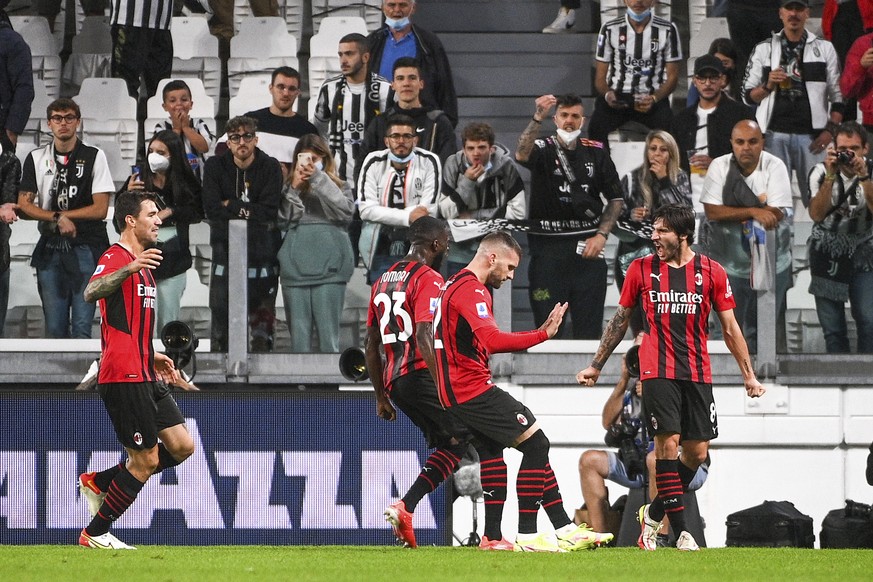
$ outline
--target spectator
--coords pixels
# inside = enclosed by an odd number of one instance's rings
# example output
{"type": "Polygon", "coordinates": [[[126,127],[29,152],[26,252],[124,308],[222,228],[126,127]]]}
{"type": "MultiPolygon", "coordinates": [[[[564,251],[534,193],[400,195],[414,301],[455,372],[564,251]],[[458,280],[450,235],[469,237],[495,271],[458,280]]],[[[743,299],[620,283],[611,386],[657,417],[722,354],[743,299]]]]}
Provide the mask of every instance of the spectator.
{"type": "MultiPolygon", "coordinates": [[[[722,63],[723,69],[722,90],[732,99],[736,101],[742,101],[742,78],[738,78],[738,54],[733,42],[728,38],[717,38],[711,44],[707,54],[715,57],[722,63]]],[[[689,108],[695,105],[699,102],[699,92],[693,83],[689,88],[686,104],[689,108]]]]}
{"type": "Polygon", "coordinates": [[[739,58],[738,63],[740,70],[744,70],[746,62],[757,44],[763,41],[782,28],[778,13],[781,0],[728,0],[727,13],[727,20],[730,37],[735,44],[739,58]]]}
{"type": "MultiPolygon", "coordinates": [[[[443,180],[438,205],[441,216],[447,219],[459,218],[485,220],[495,218],[521,220],[527,217],[524,184],[514,163],[505,147],[496,143],[493,127],[484,123],[470,123],[462,131],[462,150],[449,157],[443,169],[443,180]]],[[[448,255],[448,276],[452,275],[468,264],[475,255],[482,237],[453,243],[448,255]]]]}
{"type": "Polygon", "coordinates": [[[251,352],[272,351],[278,274],[277,253],[282,240],[276,224],[282,189],[282,172],[277,161],[258,148],[257,121],[244,116],[230,119],[226,125],[228,151],[207,161],[204,174],[203,197],[205,213],[210,225],[210,244],[212,248],[212,273],[209,302],[212,316],[212,351],[226,351],[228,339],[228,224],[230,220],[247,220],[248,280],[248,316],[251,333],[251,352]]]}
{"type": "Polygon", "coordinates": [[[145,84],[147,98],[155,95],[160,80],[170,77],[172,72],[173,45],[170,27],[173,14],[173,0],[116,0],[112,5],[110,20],[113,51],[110,65],[112,77],[124,79],[127,84],[129,95],[138,99],[141,79],[145,84]]]}
{"type": "Polygon", "coordinates": [[[0,337],[3,337],[9,293],[11,256],[9,243],[11,232],[10,224],[18,220],[16,211],[19,207],[16,203],[21,175],[21,164],[15,153],[13,144],[7,135],[0,133],[0,337]]]}
{"type": "Polygon", "coordinates": [[[14,152],[18,137],[24,130],[30,116],[32,102],[34,98],[32,60],[30,48],[18,32],[14,31],[5,8],[10,0],[0,0],[0,125],[11,142],[11,151],[14,152]]]}
{"type": "Polygon", "coordinates": [[[394,91],[395,104],[385,111],[385,115],[379,116],[372,120],[368,126],[361,151],[362,156],[382,148],[387,130],[388,119],[395,114],[402,114],[413,119],[419,147],[436,154],[443,163],[457,151],[457,143],[452,123],[446,113],[421,102],[421,96],[424,82],[419,61],[411,58],[396,59],[392,87],[394,91]]]}
{"type": "MultiPolygon", "coordinates": [[[[868,30],[873,29],[873,3],[868,0],[825,0],[821,24],[822,36],[833,44],[839,59],[841,69],[845,71],[847,64],[847,56],[852,45],[859,38],[868,30]]],[[[853,98],[846,98],[842,121],[856,120],[857,100],[853,98]]]]}
{"type": "MultiPolygon", "coordinates": [[[[619,291],[622,287],[628,267],[637,258],[654,254],[655,248],[651,238],[653,226],[651,216],[661,205],[676,204],[691,206],[691,191],[688,174],[680,168],[680,160],[678,147],[672,135],[665,131],[653,131],[647,135],[643,164],[622,178],[622,186],[624,194],[624,209],[620,220],[613,231],[619,239],[615,262],[614,275],[619,291]]],[[[632,312],[630,320],[631,331],[635,337],[643,328],[643,313],[637,305],[632,312]]]]}
{"type": "Polygon", "coordinates": [[[326,80],[320,88],[312,121],[322,135],[328,142],[337,167],[337,176],[353,184],[355,174],[355,160],[362,159],[361,150],[366,128],[374,118],[387,110],[393,100],[393,91],[389,82],[367,68],[370,57],[366,36],[351,32],[340,39],[338,49],[341,74],[326,80]]]}
{"type": "Polygon", "coordinates": [[[672,115],[669,98],[678,83],[680,63],[683,59],[678,31],[674,23],[653,15],[652,8],[656,0],[624,0],[627,8],[625,15],[605,23],[600,29],[595,56],[596,60],[595,89],[599,95],[596,99],[588,130],[590,138],[603,142],[608,149],[608,134],[630,120],[654,129],[669,130],[672,115]],[[637,47],[632,58],[626,56],[628,46],[637,47]]]}
{"type": "Polygon", "coordinates": [[[873,32],[858,38],[853,44],[845,60],[845,68],[840,80],[840,84],[843,95],[847,98],[853,98],[859,103],[862,114],[862,123],[869,133],[873,128],[873,67],[873,32]]]}
{"type": "Polygon", "coordinates": [[[382,7],[385,18],[385,27],[371,33],[368,37],[371,55],[370,70],[393,82],[395,60],[404,57],[417,58],[420,63],[421,79],[424,83],[422,98],[423,103],[442,110],[448,117],[454,129],[458,121],[458,105],[450,65],[442,44],[436,35],[412,23],[411,19],[416,7],[416,0],[383,0],[382,7]]]}
{"type": "Polygon", "coordinates": [[[570,33],[575,23],[576,17],[576,10],[581,7],[581,0],[560,0],[560,7],[557,15],[554,21],[543,29],[542,32],[548,34],[555,34],[570,33]]]}
{"type": "Polygon", "coordinates": [[[43,307],[46,338],[90,338],[96,305],[85,301],[83,293],[101,255],[109,246],[105,222],[111,194],[115,189],[103,150],[82,143],[77,137],[81,115],[79,107],[72,99],[61,98],[50,103],[45,114],[54,139],[43,148],[32,151],[25,160],[18,198],[18,205],[24,217],[39,221],[40,237],[34,250],[31,265],[36,268],[38,288],[43,307]]]}
{"type": "Polygon", "coordinates": [[[519,139],[515,159],[531,171],[530,219],[558,221],[572,219],[579,223],[581,230],[560,236],[528,235],[531,256],[529,268],[530,299],[536,325],[542,325],[556,302],[568,302],[572,320],[572,338],[577,339],[598,339],[601,334],[607,282],[607,267],[603,252],[606,241],[622,209],[622,195],[619,179],[612,161],[600,142],[580,138],[584,112],[581,100],[576,94],[558,96],[546,95],[537,98],[533,118],[519,139]],[[542,121],[553,107],[557,107],[553,119],[557,128],[557,134],[544,139],[538,139],[542,121]]]}
{"type": "MultiPolygon", "coordinates": [[[[725,267],[737,306],[735,312],[751,351],[755,351],[757,343],[757,293],[750,281],[752,262],[747,234],[758,224],[776,236],[775,288],[777,319],[777,348],[782,354],[787,351],[785,328],[786,293],[791,284],[791,247],[793,210],[790,183],[786,166],[778,157],[764,151],[764,137],[758,124],[749,120],[742,120],[733,128],[731,140],[733,153],[721,156],[713,160],[708,169],[701,198],[709,224],[709,255],[725,267]]],[[[773,266],[768,266],[769,273],[774,273],[773,266]]]]}
{"type": "Polygon", "coordinates": [[[693,83],[699,97],[698,103],[685,109],[674,118],[671,131],[677,140],[683,170],[690,173],[691,195],[694,208],[699,220],[703,215],[703,208],[700,198],[707,169],[714,158],[731,153],[731,130],[741,120],[754,118],[751,110],[741,103],[731,99],[723,89],[724,69],[722,61],[715,56],[705,55],[695,60],[693,83]]]}
{"type": "Polygon", "coordinates": [[[743,85],[745,100],[750,105],[758,105],[756,115],[758,123],[765,134],[767,151],[775,155],[785,163],[789,172],[795,171],[804,207],[808,205],[808,174],[814,165],[823,160],[825,148],[832,141],[831,130],[842,121],[843,105],[839,84],[840,74],[838,58],[832,44],[818,37],[804,28],[809,15],[808,0],[783,0],[779,13],[784,25],[783,30],[768,40],[757,45],[750,59],[743,85]]]}
{"type": "Polygon", "coordinates": [[[869,150],[867,132],[855,122],[846,122],[837,129],[834,147],[830,148],[824,161],[814,167],[810,175],[810,217],[815,221],[809,241],[809,258],[811,277],[809,291],[815,298],[817,315],[822,328],[828,353],[849,353],[850,349],[844,307],[846,300],[850,301],[852,316],[857,326],[857,353],[873,353],[873,246],[873,213],[873,187],[870,180],[872,165],[866,158],[869,150]]]}
{"type": "Polygon", "coordinates": [[[410,224],[422,216],[437,216],[436,200],[440,190],[441,178],[441,167],[439,159],[436,155],[418,147],[415,122],[409,116],[394,115],[389,118],[386,126],[387,134],[384,141],[387,149],[370,153],[361,164],[357,188],[359,209],[363,225],[359,245],[361,256],[367,269],[367,283],[372,285],[379,276],[408,253],[407,229],[410,224]]]}
{"type": "Polygon", "coordinates": [[[203,169],[205,162],[205,154],[215,145],[215,137],[211,129],[203,119],[190,119],[190,112],[193,106],[192,95],[188,84],[181,80],[173,80],[166,84],[162,91],[162,107],[169,115],[169,120],[157,124],[154,129],[154,136],[164,130],[173,130],[181,139],[184,149],[185,156],[198,180],[202,182],[203,169]]]}
{"type": "Polygon", "coordinates": [[[336,165],[325,141],[318,135],[305,135],[298,142],[290,177],[285,181],[279,214],[280,226],[288,228],[278,255],[283,296],[293,352],[310,352],[313,334],[313,323],[317,331],[319,353],[339,353],[339,331],[346,286],[354,270],[354,253],[346,231],[354,210],[354,200],[350,185],[336,174],[336,165]]]}
{"type": "MultiPolygon", "coordinates": [[[[157,289],[156,332],[160,334],[165,324],[179,319],[181,299],[186,287],[188,269],[193,265],[189,241],[189,226],[202,220],[202,196],[200,180],[195,176],[188,162],[181,137],[174,130],[164,130],[156,133],[147,146],[147,159],[142,168],[128,179],[122,191],[146,191],[154,193],[160,224],[158,236],[158,245],[162,254],[161,264],[153,271],[157,289]]],[[[123,230],[123,225],[117,225],[119,230],[123,230]]]]}

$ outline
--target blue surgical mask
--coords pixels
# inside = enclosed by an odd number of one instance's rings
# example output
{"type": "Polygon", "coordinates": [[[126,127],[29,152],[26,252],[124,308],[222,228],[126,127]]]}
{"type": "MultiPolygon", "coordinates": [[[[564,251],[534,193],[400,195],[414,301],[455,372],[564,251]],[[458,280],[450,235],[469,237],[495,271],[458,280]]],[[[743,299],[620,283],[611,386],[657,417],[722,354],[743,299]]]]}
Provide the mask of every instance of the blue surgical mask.
{"type": "Polygon", "coordinates": [[[637,13],[632,10],[628,9],[627,14],[629,18],[636,22],[642,22],[651,16],[651,9],[647,9],[641,13],[637,13]]]}
{"type": "Polygon", "coordinates": [[[385,20],[385,24],[390,28],[396,31],[402,30],[410,24],[410,21],[408,17],[406,17],[396,20],[386,17],[385,20]]]}
{"type": "Polygon", "coordinates": [[[401,158],[389,151],[388,156],[389,160],[396,163],[404,164],[409,162],[413,159],[414,155],[414,151],[411,151],[405,158],[401,158]]]}

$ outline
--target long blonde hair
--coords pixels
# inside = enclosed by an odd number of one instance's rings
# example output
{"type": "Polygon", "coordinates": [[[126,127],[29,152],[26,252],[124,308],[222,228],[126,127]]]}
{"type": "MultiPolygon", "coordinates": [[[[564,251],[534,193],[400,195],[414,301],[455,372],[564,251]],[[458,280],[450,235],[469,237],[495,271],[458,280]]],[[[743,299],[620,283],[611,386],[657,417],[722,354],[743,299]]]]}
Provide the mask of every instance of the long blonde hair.
{"type": "Polygon", "coordinates": [[[654,197],[653,194],[653,186],[657,181],[656,177],[651,173],[650,164],[648,157],[649,146],[654,139],[659,139],[666,145],[669,151],[669,159],[667,165],[667,173],[671,182],[675,184],[678,178],[680,171],[680,160],[678,144],[675,139],[669,132],[662,130],[653,130],[647,135],[645,143],[644,156],[644,162],[641,167],[641,174],[640,187],[645,203],[646,208],[653,210],[652,206],[654,197]]]}
{"type": "MultiPolygon", "coordinates": [[[[314,153],[321,157],[324,168],[323,170],[327,175],[338,187],[342,188],[345,181],[340,178],[336,175],[336,167],[334,159],[325,140],[320,136],[316,134],[306,134],[299,139],[295,147],[293,154],[293,162],[291,170],[288,174],[286,182],[290,183],[296,167],[298,159],[298,154],[305,151],[309,151],[314,153]]],[[[309,187],[308,181],[300,189],[306,192],[309,187]]]]}

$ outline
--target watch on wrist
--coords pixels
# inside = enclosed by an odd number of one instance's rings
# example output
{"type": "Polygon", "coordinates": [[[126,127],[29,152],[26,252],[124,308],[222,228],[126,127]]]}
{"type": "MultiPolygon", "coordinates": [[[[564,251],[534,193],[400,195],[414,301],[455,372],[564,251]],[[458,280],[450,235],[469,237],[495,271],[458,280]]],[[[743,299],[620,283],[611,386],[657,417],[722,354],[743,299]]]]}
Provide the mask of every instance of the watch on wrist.
{"type": "Polygon", "coordinates": [[[63,215],[59,212],[55,212],[53,215],[53,222],[57,223],[60,219],[62,216],[63,215]]]}

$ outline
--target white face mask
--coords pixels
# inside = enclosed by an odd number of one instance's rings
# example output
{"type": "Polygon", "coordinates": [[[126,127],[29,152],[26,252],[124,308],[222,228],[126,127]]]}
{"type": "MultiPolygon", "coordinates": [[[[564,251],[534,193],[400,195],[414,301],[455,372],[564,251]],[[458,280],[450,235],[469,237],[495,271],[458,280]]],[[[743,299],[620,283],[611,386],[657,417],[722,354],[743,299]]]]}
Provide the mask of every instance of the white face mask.
{"type": "Polygon", "coordinates": [[[574,142],[578,138],[581,133],[581,129],[570,132],[559,128],[557,130],[557,134],[564,143],[568,145],[574,142]]]}
{"type": "Polygon", "coordinates": [[[166,171],[170,166],[170,159],[156,152],[152,152],[148,154],[147,160],[151,171],[156,173],[166,171]]]}
{"type": "Polygon", "coordinates": [[[324,169],[324,165],[322,161],[316,161],[314,164],[315,167],[317,171],[323,171],[324,169]]]}
{"type": "Polygon", "coordinates": [[[410,162],[414,156],[414,151],[411,151],[405,158],[401,158],[389,151],[388,158],[393,162],[403,164],[410,162]]]}
{"type": "Polygon", "coordinates": [[[401,30],[410,24],[410,21],[408,17],[406,17],[396,20],[386,17],[385,22],[388,27],[396,31],[401,30]]]}

